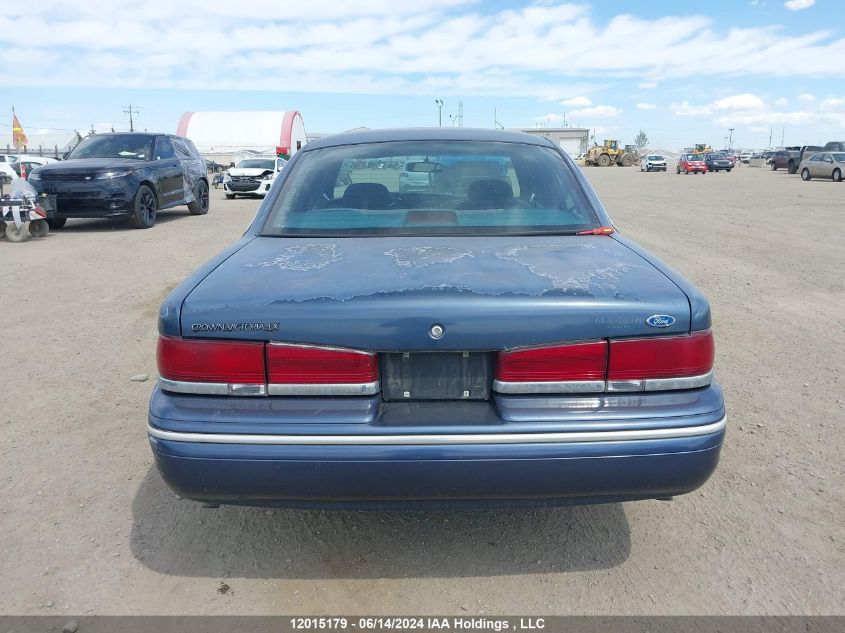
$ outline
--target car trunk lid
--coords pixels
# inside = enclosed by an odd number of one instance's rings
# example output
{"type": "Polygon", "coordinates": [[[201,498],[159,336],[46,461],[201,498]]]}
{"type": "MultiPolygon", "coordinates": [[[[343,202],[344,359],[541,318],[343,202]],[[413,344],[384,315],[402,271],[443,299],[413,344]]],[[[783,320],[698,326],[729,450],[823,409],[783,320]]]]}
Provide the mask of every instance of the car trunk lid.
{"type": "Polygon", "coordinates": [[[182,305],[181,324],[183,336],[261,340],[345,347],[384,352],[501,350],[558,342],[688,332],[690,316],[688,298],[670,279],[625,245],[608,236],[511,236],[507,237],[255,238],[216,268],[188,296],[182,305]],[[661,328],[646,323],[654,315],[668,315],[669,319],[650,320],[661,328]],[[442,335],[435,336],[434,325],[442,328],[442,335]]]}

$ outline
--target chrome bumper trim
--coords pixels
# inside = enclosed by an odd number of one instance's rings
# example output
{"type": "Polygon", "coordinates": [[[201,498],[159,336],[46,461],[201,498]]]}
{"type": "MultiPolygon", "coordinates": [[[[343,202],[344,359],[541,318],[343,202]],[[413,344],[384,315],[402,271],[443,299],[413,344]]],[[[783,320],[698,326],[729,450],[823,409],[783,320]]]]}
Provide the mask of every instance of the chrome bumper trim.
{"type": "Polygon", "coordinates": [[[363,395],[372,395],[380,392],[380,381],[376,381],[369,383],[339,384],[278,384],[270,383],[267,387],[267,393],[272,396],[327,396],[336,395],[340,396],[363,395]]]}
{"type": "Polygon", "coordinates": [[[605,389],[605,381],[601,380],[597,381],[570,381],[548,382],[511,382],[494,380],[493,385],[494,392],[509,394],[533,394],[556,393],[590,393],[603,392],[605,389]]]}
{"type": "Polygon", "coordinates": [[[380,381],[375,381],[370,383],[354,384],[237,384],[174,381],[159,376],[159,385],[162,390],[172,392],[199,395],[248,396],[335,396],[372,395],[380,391],[380,381]]]}
{"type": "Polygon", "coordinates": [[[608,381],[607,386],[607,392],[663,391],[667,390],[690,389],[706,386],[712,383],[714,374],[712,370],[707,373],[696,376],[677,378],[635,380],[613,381],[608,381]]]}
{"type": "Polygon", "coordinates": [[[538,433],[433,434],[403,435],[276,435],[193,433],[167,431],[148,426],[148,433],[151,437],[167,441],[224,444],[280,445],[437,445],[551,443],[608,442],[669,439],[707,435],[719,432],[726,428],[727,416],[718,421],[703,425],[671,428],[606,431],[538,433]]]}
{"type": "Polygon", "coordinates": [[[711,384],[713,379],[713,370],[705,374],[696,376],[676,378],[612,381],[575,381],[553,382],[529,382],[523,383],[494,380],[493,387],[494,391],[505,394],[548,394],[622,392],[659,391],[698,388],[711,384]]]}
{"type": "Polygon", "coordinates": [[[159,377],[158,380],[160,388],[166,391],[180,393],[200,395],[249,396],[263,396],[267,394],[266,385],[262,384],[238,384],[193,382],[177,381],[159,377]]]}

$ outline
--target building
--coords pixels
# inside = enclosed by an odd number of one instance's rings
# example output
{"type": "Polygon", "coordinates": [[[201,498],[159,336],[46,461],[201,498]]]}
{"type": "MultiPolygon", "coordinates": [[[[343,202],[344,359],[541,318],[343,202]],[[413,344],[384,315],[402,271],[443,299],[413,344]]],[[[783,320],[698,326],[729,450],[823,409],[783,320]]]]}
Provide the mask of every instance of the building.
{"type": "Polygon", "coordinates": [[[291,156],[302,147],[307,141],[303,119],[298,111],[235,111],[231,112],[187,112],[182,115],[178,123],[176,133],[192,140],[204,158],[226,165],[235,162],[247,152],[259,155],[275,155],[279,147],[291,156]]]}
{"type": "Polygon", "coordinates": [[[588,151],[590,134],[590,130],[586,128],[562,127],[563,128],[540,127],[532,128],[520,128],[515,130],[543,137],[550,140],[559,146],[568,154],[573,158],[588,151]]]}

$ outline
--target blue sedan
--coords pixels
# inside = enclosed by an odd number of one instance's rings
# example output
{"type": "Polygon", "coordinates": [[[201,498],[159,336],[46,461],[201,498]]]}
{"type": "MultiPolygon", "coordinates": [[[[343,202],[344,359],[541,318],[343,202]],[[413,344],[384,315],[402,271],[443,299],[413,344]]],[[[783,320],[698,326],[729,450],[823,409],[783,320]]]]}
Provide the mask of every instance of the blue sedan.
{"type": "Polygon", "coordinates": [[[616,231],[596,195],[568,156],[544,138],[501,131],[440,128],[372,131],[327,137],[302,148],[281,173],[244,236],[181,283],[161,305],[157,354],[159,379],[149,405],[148,434],[157,465],[165,481],[181,496],[205,502],[335,508],[425,508],[554,505],[672,497],[702,486],[717,466],[726,426],[723,395],[713,376],[714,348],[709,303],[686,279],[616,231]],[[410,190],[399,185],[401,172],[419,174],[429,186],[410,190]]]}

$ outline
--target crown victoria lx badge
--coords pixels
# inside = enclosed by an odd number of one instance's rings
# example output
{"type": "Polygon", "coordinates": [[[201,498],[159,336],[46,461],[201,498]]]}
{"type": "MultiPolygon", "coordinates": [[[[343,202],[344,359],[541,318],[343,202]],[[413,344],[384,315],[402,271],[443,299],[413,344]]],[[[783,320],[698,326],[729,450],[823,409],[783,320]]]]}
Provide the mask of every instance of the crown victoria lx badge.
{"type": "Polygon", "coordinates": [[[676,318],[670,315],[652,315],[646,319],[646,322],[649,326],[661,328],[669,327],[676,322],[676,318]]]}

